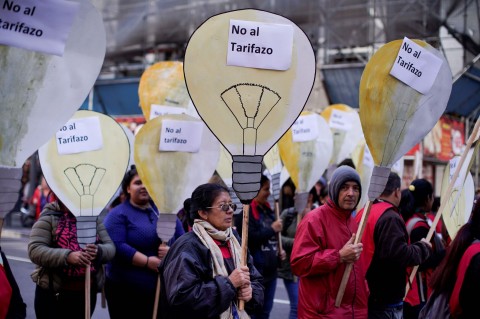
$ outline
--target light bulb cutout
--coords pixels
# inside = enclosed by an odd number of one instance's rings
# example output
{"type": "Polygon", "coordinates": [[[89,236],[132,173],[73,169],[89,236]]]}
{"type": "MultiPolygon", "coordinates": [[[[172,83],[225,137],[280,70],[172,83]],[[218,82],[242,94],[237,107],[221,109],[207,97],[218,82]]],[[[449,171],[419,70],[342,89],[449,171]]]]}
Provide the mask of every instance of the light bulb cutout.
{"type": "Polygon", "coordinates": [[[296,191],[295,206],[298,212],[302,212],[306,206],[308,197],[308,193],[323,174],[327,167],[332,155],[333,147],[333,140],[331,131],[325,119],[319,115],[308,111],[304,111],[295,123],[280,140],[278,144],[281,159],[296,187],[296,191]]]}
{"type": "Polygon", "coordinates": [[[176,114],[184,113],[188,110],[190,99],[185,84],[183,69],[183,63],[176,61],[162,61],[154,64],[146,69],[142,74],[140,79],[138,92],[140,105],[144,116],[147,121],[152,118],[152,113],[157,113],[152,109],[155,107],[166,106],[179,109],[176,114]]]}
{"type": "Polygon", "coordinates": [[[449,164],[445,167],[441,187],[441,198],[448,198],[448,201],[444,205],[446,206],[442,210],[442,216],[450,238],[454,239],[458,231],[469,219],[474,202],[474,188],[475,190],[473,179],[470,173],[475,157],[479,150],[480,144],[476,140],[474,147],[471,148],[466,155],[465,161],[453,186],[451,194],[447,194],[448,188],[455,170],[459,164],[460,156],[456,156],[450,160],[449,164]]]}
{"type": "Polygon", "coordinates": [[[411,87],[390,75],[390,71],[395,62],[397,54],[401,48],[402,40],[398,40],[387,43],[378,50],[367,64],[361,78],[359,98],[360,108],[359,115],[366,140],[376,165],[389,167],[421,140],[434,126],[445,110],[450,95],[452,84],[452,76],[448,63],[444,58],[442,54],[425,42],[418,40],[413,41],[443,61],[441,67],[430,91],[426,94],[421,94],[411,87]]]}
{"type": "Polygon", "coordinates": [[[89,243],[95,242],[97,217],[105,208],[120,185],[129,163],[130,151],[130,144],[122,126],[109,116],[94,111],[77,111],[70,121],[65,124],[61,130],[39,149],[39,158],[44,176],[50,188],[72,213],[77,218],[77,235],[79,243],[82,247],[89,243]],[[78,152],[85,140],[100,141],[101,146],[94,149],[78,152]],[[68,145],[72,142],[70,151],[65,153],[62,149],[63,145],[61,134],[66,132],[66,136],[85,137],[77,139],[69,139],[68,145]]]}
{"type": "Polygon", "coordinates": [[[313,87],[316,69],[314,52],[308,38],[302,30],[288,19],[265,11],[247,9],[223,13],[207,19],[192,35],[187,45],[184,62],[184,70],[186,85],[192,101],[199,115],[213,133],[232,156],[232,186],[243,204],[249,204],[259,191],[263,157],[293,123],[303,108],[313,87]],[[231,47],[229,40],[230,22],[239,20],[258,25],[260,31],[266,23],[270,27],[286,26],[293,29],[293,41],[290,66],[284,71],[270,69],[227,65],[227,56],[231,47]]]}
{"type": "Polygon", "coordinates": [[[65,46],[65,51],[62,57],[0,45],[0,166],[20,167],[31,154],[51,137],[78,109],[87,96],[99,73],[105,56],[106,44],[104,27],[102,17],[93,5],[88,1],[78,1],[79,8],[65,46]]]}
{"type": "Polygon", "coordinates": [[[345,104],[334,104],[329,106],[322,111],[321,115],[328,123],[332,132],[333,141],[334,141],[333,153],[330,164],[336,165],[346,158],[351,158],[353,152],[357,144],[364,138],[361,124],[359,116],[356,110],[345,104]]]}
{"type": "Polygon", "coordinates": [[[9,188],[20,189],[22,172],[20,168],[30,156],[58,130],[75,112],[84,100],[98,76],[105,56],[106,44],[104,27],[102,17],[90,2],[76,0],[80,4],[66,43],[63,57],[25,50],[15,47],[0,45],[0,194],[10,194],[8,200],[0,200],[0,221],[13,208],[16,201],[11,195],[9,188]]]}
{"type": "MultiPolygon", "coordinates": [[[[174,230],[176,214],[183,205],[185,198],[189,198],[196,187],[200,184],[208,182],[216,168],[219,156],[219,144],[211,133],[200,120],[185,114],[178,115],[165,115],[149,120],[138,133],[135,140],[134,156],[138,174],[158,209],[161,217],[165,215],[174,216],[172,225],[174,230]],[[202,132],[192,132],[200,135],[200,146],[197,152],[177,151],[163,151],[159,149],[161,137],[161,132],[168,129],[167,123],[184,123],[184,121],[192,125],[201,124],[202,132]]],[[[190,135],[182,137],[189,143],[194,136],[190,135]]],[[[159,236],[164,241],[170,240],[164,236],[159,236]]]]}

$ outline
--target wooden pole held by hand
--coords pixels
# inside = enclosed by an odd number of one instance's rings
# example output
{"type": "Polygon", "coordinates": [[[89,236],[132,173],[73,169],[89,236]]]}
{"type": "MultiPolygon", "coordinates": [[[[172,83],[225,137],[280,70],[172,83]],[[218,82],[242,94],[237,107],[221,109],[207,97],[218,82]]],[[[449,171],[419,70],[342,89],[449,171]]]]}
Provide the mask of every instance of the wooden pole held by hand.
{"type": "MultiPolygon", "coordinates": [[[[160,292],[161,285],[160,280],[160,274],[158,274],[157,280],[155,297],[153,313],[152,319],[156,319],[157,317],[160,292]]],[[[161,246],[166,246],[167,244],[166,242],[162,241],[161,246]]]]}
{"type": "Polygon", "coordinates": [[[91,287],[90,289],[91,281],[91,268],[90,264],[86,266],[85,279],[85,317],[86,319],[90,319],[90,295],[91,287]]]}
{"type": "MultiPolygon", "coordinates": [[[[346,265],[345,271],[342,278],[341,284],[340,284],[335,303],[335,307],[340,307],[349,277],[354,263],[350,263],[346,265]]],[[[373,202],[369,200],[366,205],[355,238],[354,244],[358,244],[361,240],[365,226],[366,222],[368,219],[373,202]]]]}
{"type": "MultiPolygon", "coordinates": [[[[249,205],[245,204],[243,206],[243,211],[242,232],[242,240],[241,247],[242,245],[241,258],[241,265],[246,267],[247,263],[248,239],[248,235],[249,215],[249,205]]],[[[239,307],[238,305],[239,310],[243,311],[244,309],[244,300],[239,300],[239,307]]]]}
{"type": "MultiPolygon", "coordinates": [[[[281,232],[277,232],[279,233],[276,233],[278,250],[278,255],[281,256],[283,255],[283,249],[281,236],[281,232]]],[[[277,201],[275,201],[275,214],[276,220],[278,220],[280,219],[279,206],[279,202],[277,201]]]]}

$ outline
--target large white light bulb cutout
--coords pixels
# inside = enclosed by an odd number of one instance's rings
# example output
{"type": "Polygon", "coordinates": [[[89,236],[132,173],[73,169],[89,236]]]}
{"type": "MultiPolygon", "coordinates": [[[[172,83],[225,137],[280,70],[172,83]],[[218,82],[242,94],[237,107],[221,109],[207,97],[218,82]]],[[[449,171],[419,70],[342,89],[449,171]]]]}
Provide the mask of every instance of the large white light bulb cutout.
{"type": "MultiPolygon", "coordinates": [[[[98,76],[104,59],[106,47],[105,31],[101,15],[89,1],[75,0],[80,4],[66,41],[63,56],[56,56],[15,47],[0,45],[0,194],[15,189],[17,193],[20,187],[21,169],[17,169],[72,116],[84,100],[98,76]]],[[[5,201],[0,197],[0,221],[12,207],[16,199],[12,202],[11,192],[10,199],[5,201]]]]}
{"type": "MultiPolygon", "coordinates": [[[[184,63],[185,80],[189,94],[201,118],[232,156],[232,186],[243,204],[249,204],[259,191],[263,156],[290,127],[303,109],[313,86],[315,75],[315,59],[313,49],[305,33],[292,22],[284,17],[264,11],[248,9],[223,13],[209,18],[194,32],[187,46],[184,63]],[[229,41],[230,25],[233,21],[241,21],[256,26],[251,29],[260,30],[258,34],[262,35],[264,28],[278,28],[287,27],[293,30],[290,66],[282,71],[272,69],[236,66],[227,64],[227,56],[233,47],[229,41]]],[[[246,59],[255,59],[254,53],[245,53],[246,59]]]]}

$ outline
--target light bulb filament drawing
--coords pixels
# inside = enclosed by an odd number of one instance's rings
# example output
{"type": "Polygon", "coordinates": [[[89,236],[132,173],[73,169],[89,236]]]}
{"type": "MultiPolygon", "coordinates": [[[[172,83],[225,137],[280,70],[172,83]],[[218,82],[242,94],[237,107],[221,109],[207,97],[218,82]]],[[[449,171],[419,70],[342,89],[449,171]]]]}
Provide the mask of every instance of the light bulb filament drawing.
{"type": "Polygon", "coordinates": [[[225,104],[234,116],[238,124],[243,130],[243,155],[256,155],[257,133],[258,128],[281,99],[280,95],[276,92],[265,86],[252,83],[240,83],[230,87],[221,93],[221,98],[225,104]]]}
{"type": "Polygon", "coordinates": [[[63,171],[64,173],[75,190],[80,197],[80,216],[93,216],[93,204],[94,196],[106,172],[106,169],[97,167],[91,164],[80,164],[75,167],[69,167],[63,171]]]}

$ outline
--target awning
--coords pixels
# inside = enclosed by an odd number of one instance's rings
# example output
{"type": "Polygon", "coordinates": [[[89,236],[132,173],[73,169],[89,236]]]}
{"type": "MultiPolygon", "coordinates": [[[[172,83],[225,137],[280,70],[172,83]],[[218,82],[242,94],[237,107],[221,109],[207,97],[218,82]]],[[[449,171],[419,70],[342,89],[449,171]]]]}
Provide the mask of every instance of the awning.
{"type": "MultiPolygon", "coordinates": [[[[106,80],[98,80],[94,86],[92,106],[93,105],[92,110],[112,116],[137,115],[141,115],[142,111],[139,105],[138,89],[139,83],[139,78],[126,78],[128,79],[106,80]]],[[[87,97],[80,109],[86,110],[88,107],[89,99],[87,97]]]]}
{"type": "Polygon", "coordinates": [[[331,104],[345,104],[354,108],[359,108],[359,90],[360,80],[364,69],[363,65],[348,66],[344,65],[342,66],[323,67],[322,70],[325,84],[325,88],[331,104]]]}
{"type": "Polygon", "coordinates": [[[479,110],[480,106],[480,69],[472,66],[468,71],[463,74],[453,85],[452,91],[449,102],[447,106],[446,113],[467,117],[471,116],[475,112],[479,110]]]}

